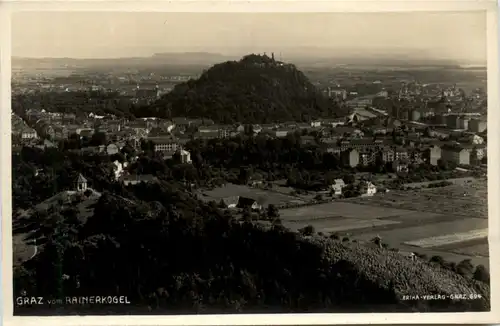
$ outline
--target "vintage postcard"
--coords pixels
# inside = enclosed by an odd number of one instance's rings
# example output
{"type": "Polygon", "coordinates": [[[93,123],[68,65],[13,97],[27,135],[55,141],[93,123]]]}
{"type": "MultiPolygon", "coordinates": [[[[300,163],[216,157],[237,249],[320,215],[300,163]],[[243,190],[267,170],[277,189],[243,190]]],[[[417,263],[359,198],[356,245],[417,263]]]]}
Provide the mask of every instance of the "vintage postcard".
{"type": "Polygon", "coordinates": [[[364,322],[497,322],[494,271],[498,272],[498,208],[494,198],[498,198],[498,93],[497,9],[488,2],[416,9],[343,10],[341,6],[289,10],[247,2],[244,7],[218,2],[215,10],[205,3],[172,11],[174,4],[156,8],[133,4],[137,10],[91,6],[74,10],[70,4],[43,8],[16,3],[4,8],[6,44],[2,41],[2,120],[2,203],[4,262],[4,308],[13,324],[212,324],[302,324],[363,322],[363,313],[375,313],[364,322]],[[101,316],[85,320],[77,316],[101,316]]]}

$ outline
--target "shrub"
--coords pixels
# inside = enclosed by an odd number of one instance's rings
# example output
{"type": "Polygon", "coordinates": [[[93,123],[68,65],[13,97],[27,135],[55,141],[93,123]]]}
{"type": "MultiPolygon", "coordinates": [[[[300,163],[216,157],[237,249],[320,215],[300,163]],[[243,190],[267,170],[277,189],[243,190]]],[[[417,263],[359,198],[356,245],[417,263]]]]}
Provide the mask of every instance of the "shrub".
{"type": "Polygon", "coordinates": [[[475,270],[473,277],[475,280],[480,281],[485,283],[489,283],[490,281],[490,275],[488,270],[482,265],[478,265],[475,270]]]}
{"type": "Polygon", "coordinates": [[[347,237],[344,237],[342,240],[342,242],[348,242],[351,240],[347,237]]]}
{"type": "Polygon", "coordinates": [[[340,236],[336,233],[332,234],[330,236],[331,239],[338,240],[340,239],[340,236]]]}
{"type": "Polygon", "coordinates": [[[432,259],[431,257],[430,262],[437,263],[443,265],[444,263],[444,259],[440,256],[434,255],[436,256],[432,256],[432,259]]]}
{"type": "Polygon", "coordinates": [[[456,271],[461,275],[467,278],[472,278],[474,274],[474,267],[470,259],[467,259],[462,261],[457,265],[456,266],[456,271]]]}
{"type": "Polygon", "coordinates": [[[424,254],[416,253],[416,256],[423,260],[428,260],[428,256],[424,254]]]}
{"type": "Polygon", "coordinates": [[[309,225],[299,230],[300,233],[305,236],[309,236],[314,234],[315,232],[315,230],[313,226],[311,225],[309,225]]]}

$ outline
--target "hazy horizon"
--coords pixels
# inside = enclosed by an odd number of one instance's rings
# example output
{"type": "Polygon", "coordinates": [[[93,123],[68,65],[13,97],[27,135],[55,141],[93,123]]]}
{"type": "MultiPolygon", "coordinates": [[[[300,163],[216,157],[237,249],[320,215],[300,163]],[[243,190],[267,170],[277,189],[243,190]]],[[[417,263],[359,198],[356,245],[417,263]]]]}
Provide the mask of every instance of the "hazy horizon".
{"type": "Polygon", "coordinates": [[[137,57],[149,57],[157,53],[204,52],[236,57],[249,53],[281,53],[284,57],[375,58],[393,58],[413,60],[448,60],[465,64],[484,64],[486,60],[486,12],[441,12],[427,13],[423,12],[379,13],[200,13],[116,12],[19,12],[12,15],[12,57],[41,59],[46,58],[107,59],[137,57]]]}

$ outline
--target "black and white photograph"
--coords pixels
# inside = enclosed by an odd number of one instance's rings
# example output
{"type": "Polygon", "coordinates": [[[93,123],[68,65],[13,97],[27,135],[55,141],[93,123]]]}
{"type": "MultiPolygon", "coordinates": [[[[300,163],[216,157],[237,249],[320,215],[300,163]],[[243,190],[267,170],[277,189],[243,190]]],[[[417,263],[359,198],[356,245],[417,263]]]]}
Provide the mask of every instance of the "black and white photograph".
{"type": "Polygon", "coordinates": [[[393,12],[184,12],[24,11],[11,13],[11,138],[12,307],[14,316],[68,316],[277,314],[491,312],[490,265],[491,242],[488,225],[488,115],[487,12],[483,11],[393,12]]]}

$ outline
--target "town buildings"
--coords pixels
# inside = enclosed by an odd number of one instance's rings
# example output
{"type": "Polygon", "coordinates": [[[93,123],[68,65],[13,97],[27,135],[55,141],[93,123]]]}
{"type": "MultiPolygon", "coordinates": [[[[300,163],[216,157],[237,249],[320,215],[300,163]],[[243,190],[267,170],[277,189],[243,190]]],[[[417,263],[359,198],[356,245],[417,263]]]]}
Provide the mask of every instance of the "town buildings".
{"type": "Polygon", "coordinates": [[[481,133],[485,131],[487,127],[487,122],[483,120],[479,119],[471,119],[468,124],[468,130],[472,132],[479,133],[481,133]]]}
{"type": "Polygon", "coordinates": [[[470,165],[470,159],[471,149],[458,145],[447,145],[442,147],[442,159],[445,161],[449,161],[454,163],[457,165],[470,165]]]}

